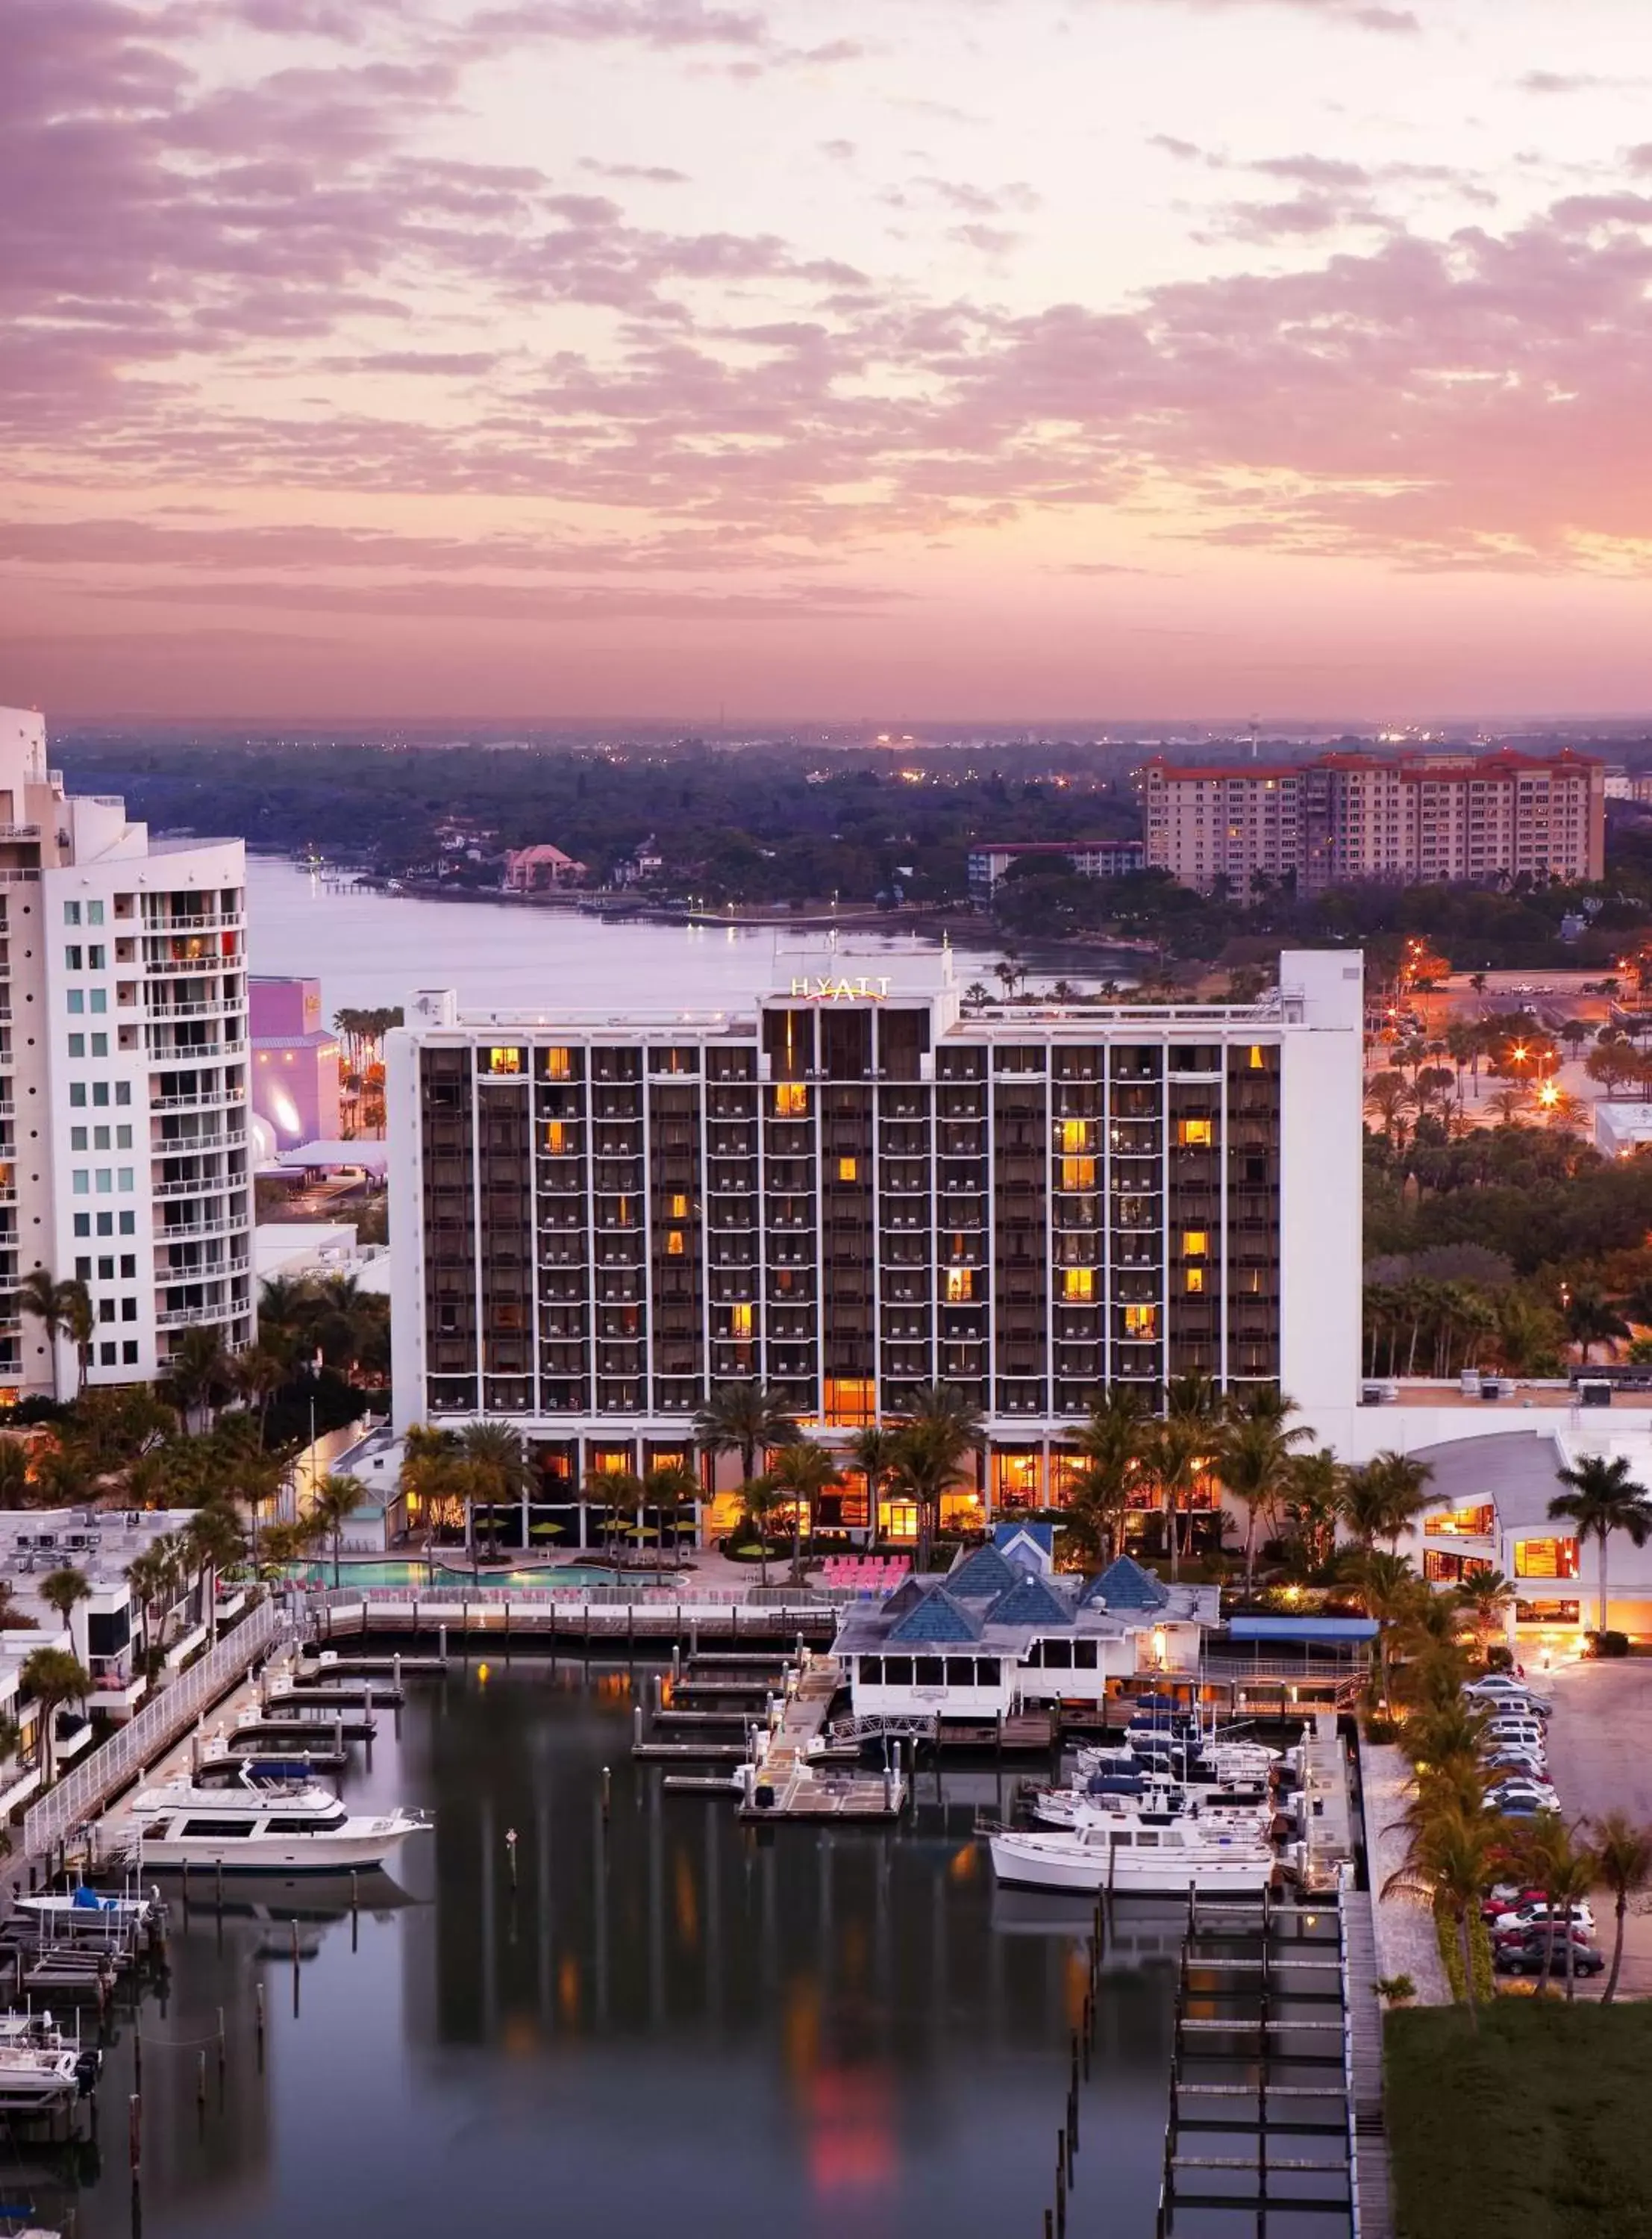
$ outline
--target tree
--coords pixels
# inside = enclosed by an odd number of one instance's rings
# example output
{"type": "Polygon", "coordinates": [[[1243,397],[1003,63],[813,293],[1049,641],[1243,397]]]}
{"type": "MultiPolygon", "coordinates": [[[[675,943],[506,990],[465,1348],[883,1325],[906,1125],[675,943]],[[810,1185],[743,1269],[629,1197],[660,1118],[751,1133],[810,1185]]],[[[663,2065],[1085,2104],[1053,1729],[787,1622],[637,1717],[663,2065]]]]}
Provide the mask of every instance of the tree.
{"type": "Polygon", "coordinates": [[[16,1294],[19,1312],[41,1322],[52,1368],[53,1399],[62,1400],[59,1340],[67,1335],[75,1345],[80,1363],[76,1389],[83,1374],[85,1345],[90,1342],[93,1324],[91,1306],[86,1285],[76,1278],[57,1281],[45,1266],[37,1265],[21,1283],[16,1294]]]}
{"type": "Polygon", "coordinates": [[[344,1525],[367,1498],[367,1487],[357,1479],[347,1475],[328,1472],[315,1485],[310,1512],[319,1536],[331,1538],[335,1588],[340,1585],[342,1541],[344,1525]]]}
{"type": "Polygon", "coordinates": [[[1612,1531],[1622,1531],[1638,1550],[1652,1537],[1652,1495],[1631,1476],[1629,1462],[1623,1457],[1584,1456],[1575,1466],[1560,1469],[1556,1474],[1567,1491],[1551,1498],[1548,1509],[1549,1519],[1573,1522],[1581,1543],[1593,1537],[1598,1544],[1598,1629],[1602,1632],[1608,1628],[1608,1543],[1612,1531]]]}
{"type": "Polygon", "coordinates": [[[236,1511],[228,1499],[216,1498],[204,1503],[192,1517],[183,1533],[186,1549],[202,1581],[202,1598],[212,1638],[216,1639],[216,1581],[246,1558],[247,1545],[236,1511]]]}
{"type": "Polygon", "coordinates": [[[1396,1126],[1403,1113],[1411,1108],[1415,1101],[1413,1092],[1399,1071],[1384,1071],[1375,1073],[1366,1086],[1365,1100],[1377,1113],[1383,1122],[1384,1137],[1391,1143],[1395,1140],[1396,1126]]]}
{"type": "Polygon", "coordinates": [[[1464,1576],[1456,1589],[1458,1602],[1473,1624],[1483,1648],[1493,1641],[1504,1631],[1508,1615],[1516,1598],[1512,1583],[1499,1570],[1487,1569],[1464,1576]]]}
{"type": "Polygon", "coordinates": [[[66,1565],[54,1570],[41,1581],[38,1590],[41,1599],[55,1611],[64,1628],[69,1628],[73,1608],[91,1598],[92,1588],[84,1573],[76,1567],[66,1565]]]}
{"type": "Polygon", "coordinates": [[[850,1443],[851,1466],[863,1477],[866,1484],[869,1531],[873,1541],[878,1530],[879,1502],[899,1458],[899,1439],[893,1429],[873,1425],[858,1431],[850,1443]]]}
{"type": "MultiPolygon", "coordinates": [[[[468,1424],[459,1435],[459,1453],[472,1472],[473,1498],[485,1496],[488,1521],[489,1556],[497,1555],[497,1508],[521,1504],[532,1491],[537,1475],[520,1432],[512,1425],[484,1421],[468,1424]]],[[[474,1523],[471,1535],[474,1550],[474,1523]]]]}
{"type": "Polygon", "coordinates": [[[1296,1403],[1271,1391],[1264,1391],[1241,1405],[1240,1411],[1224,1428],[1215,1455],[1216,1472],[1221,1485],[1240,1502],[1245,1511],[1244,1561],[1246,1592],[1254,1585],[1254,1553],[1257,1522],[1261,1515],[1276,1508],[1289,1485],[1292,1447],[1314,1435],[1305,1425],[1289,1425],[1296,1403]]]}
{"type": "Polygon", "coordinates": [[[1323,1568],[1334,1552],[1337,1523],[1343,1513],[1346,1472],[1330,1448],[1322,1448],[1313,1452],[1291,1456],[1285,1492],[1285,1510],[1301,1545],[1306,1568],[1312,1572],[1323,1568]]]}
{"type": "Polygon", "coordinates": [[[1102,1567],[1118,1550],[1132,1484],[1140,1471],[1148,1419],[1135,1392],[1128,1385],[1110,1386],[1096,1402],[1073,1441],[1079,1461],[1072,1483],[1066,1531],[1067,1541],[1084,1561],[1102,1567]]]}
{"type": "Polygon", "coordinates": [[[1543,1813],[1505,1844],[1507,1856],[1522,1882],[1541,1890],[1548,1906],[1543,1978],[1545,1985],[1552,1975],[1556,1936],[1563,1935],[1565,1991],[1569,2003],[1575,1995],[1574,1946],[1571,1910],[1588,1897],[1597,1876],[1596,1856],[1555,1813],[1543,1813]]]}
{"type": "Polygon", "coordinates": [[[833,1458],[826,1449],[813,1441],[801,1440],[781,1448],[768,1475],[774,1486],[791,1501],[793,1518],[793,1582],[802,1582],[802,1525],[806,1516],[810,1539],[813,1538],[820,1495],[840,1482],[833,1458]]]}
{"type": "Polygon", "coordinates": [[[768,1545],[771,1525],[787,1498],[771,1474],[765,1472],[745,1481],[743,1488],[746,1517],[758,1537],[760,1584],[766,1587],[768,1545]]]}
{"type": "Polygon", "coordinates": [[[1581,1363],[1587,1366],[1592,1345],[1629,1337],[1629,1327],[1600,1290],[1591,1286],[1580,1286],[1570,1295],[1563,1312],[1569,1333],[1581,1347],[1581,1363]]]}
{"type": "Polygon", "coordinates": [[[919,1569],[926,1570],[945,1495],[971,1475],[982,1432],[981,1413],[969,1396],[954,1385],[939,1383],[918,1388],[897,1428],[892,1491],[915,1505],[918,1520],[919,1569]]]}
{"type": "Polygon", "coordinates": [[[1366,1552],[1355,1572],[1356,1586],[1368,1615],[1378,1621],[1377,1649],[1380,1694],[1385,1711],[1390,1705],[1390,1649],[1393,1631],[1411,1611],[1424,1588],[1407,1559],[1390,1552],[1374,1551],[1366,1552]]]}
{"type": "Polygon", "coordinates": [[[1615,1998],[1621,1970],[1629,1897],[1643,1888],[1652,1875],[1652,1827],[1635,1824],[1621,1810],[1615,1810],[1591,1821],[1595,1864],[1601,1880],[1613,1892],[1616,1928],[1613,1956],[1602,2003],[1609,2004],[1615,1998]]]}
{"type": "Polygon", "coordinates": [[[30,1505],[31,1490],[28,1447],[23,1440],[10,1436],[0,1436],[0,1510],[12,1511],[30,1505]]]}
{"type": "Polygon", "coordinates": [[[1383,1885],[1383,1894],[1409,1893],[1423,1897],[1452,1922],[1460,1950],[1471,2029],[1478,2030],[1473,1930],[1485,1888],[1492,1877],[1497,1840],[1496,1824],[1484,1815],[1442,1797],[1436,1808],[1428,1809],[1413,1828],[1404,1862],[1383,1885]]]}
{"type": "Polygon", "coordinates": [[[20,1694],[38,1704],[44,1782],[50,1785],[54,1775],[55,1720],[57,1709],[66,1702],[83,1702],[93,1687],[90,1677],[72,1652],[43,1645],[32,1651],[23,1663],[19,1677],[20,1694]]]}
{"type": "Polygon", "coordinates": [[[1390,1449],[1375,1455],[1366,1464],[1349,1472],[1343,1497],[1343,1513],[1350,1529],[1364,1547],[1370,1548],[1378,1538],[1389,1538],[1392,1551],[1397,1551],[1398,1540],[1426,1503],[1426,1489],[1432,1478],[1431,1466],[1390,1449]]]}
{"type": "Polygon", "coordinates": [[[683,1463],[663,1464],[648,1471],[642,1487],[647,1503],[654,1507],[660,1523],[661,1538],[657,1545],[663,1545],[663,1520],[667,1514],[671,1519],[673,1551],[680,1550],[681,1543],[681,1520],[684,1509],[692,1511],[700,1496],[700,1485],[692,1468],[683,1463]]]}
{"type": "Polygon", "coordinates": [[[756,1472],[757,1455],[761,1449],[783,1447],[795,1442],[801,1434],[788,1403],[778,1393],[753,1380],[718,1385],[694,1420],[695,1445],[713,1457],[730,1452],[739,1455],[744,1497],[756,1472]]]}
{"type": "Polygon", "coordinates": [[[587,1501],[599,1508],[601,1517],[602,1544],[607,1551],[613,1554],[620,1536],[634,1518],[642,1495],[641,1481],[628,1469],[616,1468],[590,1472],[585,1481],[587,1501]]]}
{"type": "Polygon", "coordinates": [[[190,1426],[209,1425],[219,1405],[233,1387],[235,1374],[234,1360],[226,1350],[222,1330],[216,1326],[198,1325],[183,1330],[166,1365],[164,1383],[190,1426]]]}

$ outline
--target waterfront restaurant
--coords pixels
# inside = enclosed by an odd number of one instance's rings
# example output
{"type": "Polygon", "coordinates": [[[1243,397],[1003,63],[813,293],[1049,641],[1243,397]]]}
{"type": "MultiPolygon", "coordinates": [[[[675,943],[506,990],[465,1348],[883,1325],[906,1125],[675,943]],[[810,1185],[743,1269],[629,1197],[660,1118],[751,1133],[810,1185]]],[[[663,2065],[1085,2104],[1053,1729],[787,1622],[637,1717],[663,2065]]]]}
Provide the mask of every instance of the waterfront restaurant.
{"type": "Polygon", "coordinates": [[[833,1651],[849,1678],[855,1715],[910,1716],[978,1722],[1057,1702],[1098,1706],[1120,1683],[1198,1682],[1204,1634],[1219,1622],[1216,1586],[1168,1585],[1125,1556],[1094,1577],[1053,1571],[1049,1526],[1000,1526],[993,1540],[960,1555],[947,1573],[930,1578],[911,1578],[888,1599],[853,1604],[845,1610],[833,1651]]]}

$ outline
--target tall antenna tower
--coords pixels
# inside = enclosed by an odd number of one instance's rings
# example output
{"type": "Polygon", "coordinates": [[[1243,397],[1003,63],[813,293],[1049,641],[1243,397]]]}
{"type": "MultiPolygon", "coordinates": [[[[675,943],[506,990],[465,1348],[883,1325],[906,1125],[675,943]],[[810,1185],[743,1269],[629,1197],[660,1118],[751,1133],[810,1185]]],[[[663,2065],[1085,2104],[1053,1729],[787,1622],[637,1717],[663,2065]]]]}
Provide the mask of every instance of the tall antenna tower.
{"type": "Polygon", "coordinates": [[[1249,723],[1249,734],[1251,751],[1251,759],[1254,762],[1259,759],[1259,720],[1253,716],[1249,723]]]}

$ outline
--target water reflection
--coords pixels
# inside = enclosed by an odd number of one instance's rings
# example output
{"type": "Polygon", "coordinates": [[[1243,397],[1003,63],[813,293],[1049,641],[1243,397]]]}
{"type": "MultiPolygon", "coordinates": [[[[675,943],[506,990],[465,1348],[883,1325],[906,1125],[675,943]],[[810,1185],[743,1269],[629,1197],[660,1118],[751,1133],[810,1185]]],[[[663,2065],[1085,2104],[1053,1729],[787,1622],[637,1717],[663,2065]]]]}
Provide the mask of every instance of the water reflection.
{"type": "MultiPolygon", "coordinates": [[[[962,2239],[1038,2228],[1065,2083],[1066,2039],[1083,2004],[1089,1909],[994,1890],[970,1832],[977,1810],[1007,1800],[990,1771],[921,1777],[916,1814],[902,1829],[741,1829],[726,1799],[664,1796],[659,1768],[631,1766],[628,1677],[522,1663],[419,1684],[392,1736],[382,1724],[372,1765],[345,1776],[352,1797],[435,1805],[436,1830],[406,1846],[394,1882],[363,1877],[355,1914],[348,1885],[233,1888],[176,1922],[169,1996],[145,2008],[143,2230],[152,2239],[233,2231],[253,2239],[535,2229],[705,2239],[780,2224],[797,2239],[838,2239],[847,2211],[862,2239],[934,2228],[962,2239]],[[199,2049],[209,2050],[208,2110],[196,2111],[199,2049]],[[221,2096],[215,2057],[220,2007],[228,2056],[221,2096]],[[263,2072],[255,2051],[260,1984],[267,2018],[263,2072]],[[614,1769],[610,1815],[600,1809],[602,1765],[614,1769]]],[[[1109,2229],[1150,2229],[1158,2178],[1178,1918],[1174,1910],[1116,1921],[1085,2111],[1076,2216],[1088,2188],[1109,2229]]],[[[102,2103],[106,2168],[79,2203],[78,2231],[92,2239],[132,2229],[122,2124],[133,2070],[129,2021],[110,2050],[102,2103]]]]}

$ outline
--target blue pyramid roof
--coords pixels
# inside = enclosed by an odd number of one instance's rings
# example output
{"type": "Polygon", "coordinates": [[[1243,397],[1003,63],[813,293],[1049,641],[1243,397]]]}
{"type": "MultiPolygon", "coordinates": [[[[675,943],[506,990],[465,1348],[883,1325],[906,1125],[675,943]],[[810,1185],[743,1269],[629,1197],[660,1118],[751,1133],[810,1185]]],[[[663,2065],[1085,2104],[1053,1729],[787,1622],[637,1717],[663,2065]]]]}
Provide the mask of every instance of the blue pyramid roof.
{"type": "Polygon", "coordinates": [[[989,1609],[986,1620],[992,1624],[1071,1624],[1073,1611],[1045,1582],[1029,1574],[1018,1580],[989,1609]]]}
{"type": "Polygon", "coordinates": [[[926,1591],[886,1637],[886,1644],[972,1644],[980,1638],[980,1621],[939,1585],[926,1591]]]}
{"type": "Polygon", "coordinates": [[[984,1545],[961,1556],[945,1577],[946,1590],[955,1597],[968,1599],[991,1600],[1014,1585],[1024,1573],[1012,1564],[992,1545],[984,1545]]]}
{"type": "Polygon", "coordinates": [[[1111,1610],[1153,1611],[1164,1607],[1169,1601],[1169,1591],[1154,1575],[1128,1556],[1121,1555],[1085,1588],[1080,1601],[1086,1606],[1097,1602],[1111,1610]]]}
{"type": "Polygon", "coordinates": [[[882,1603],[882,1613],[886,1616],[899,1616],[911,1611],[925,1598],[926,1589],[916,1577],[909,1574],[897,1588],[882,1603]]]}
{"type": "Polygon", "coordinates": [[[1055,1525],[1048,1523],[1031,1522],[999,1523],[994,1529],[992,1545],[1005,1555],[1013,1554],[1016,1540],[1022,1540],[1032,1544],[1025,1551],[1030,1554],[1036,1548],[1044,1557],[1046,1566],[1053,1566],[1055,1525]]]}

